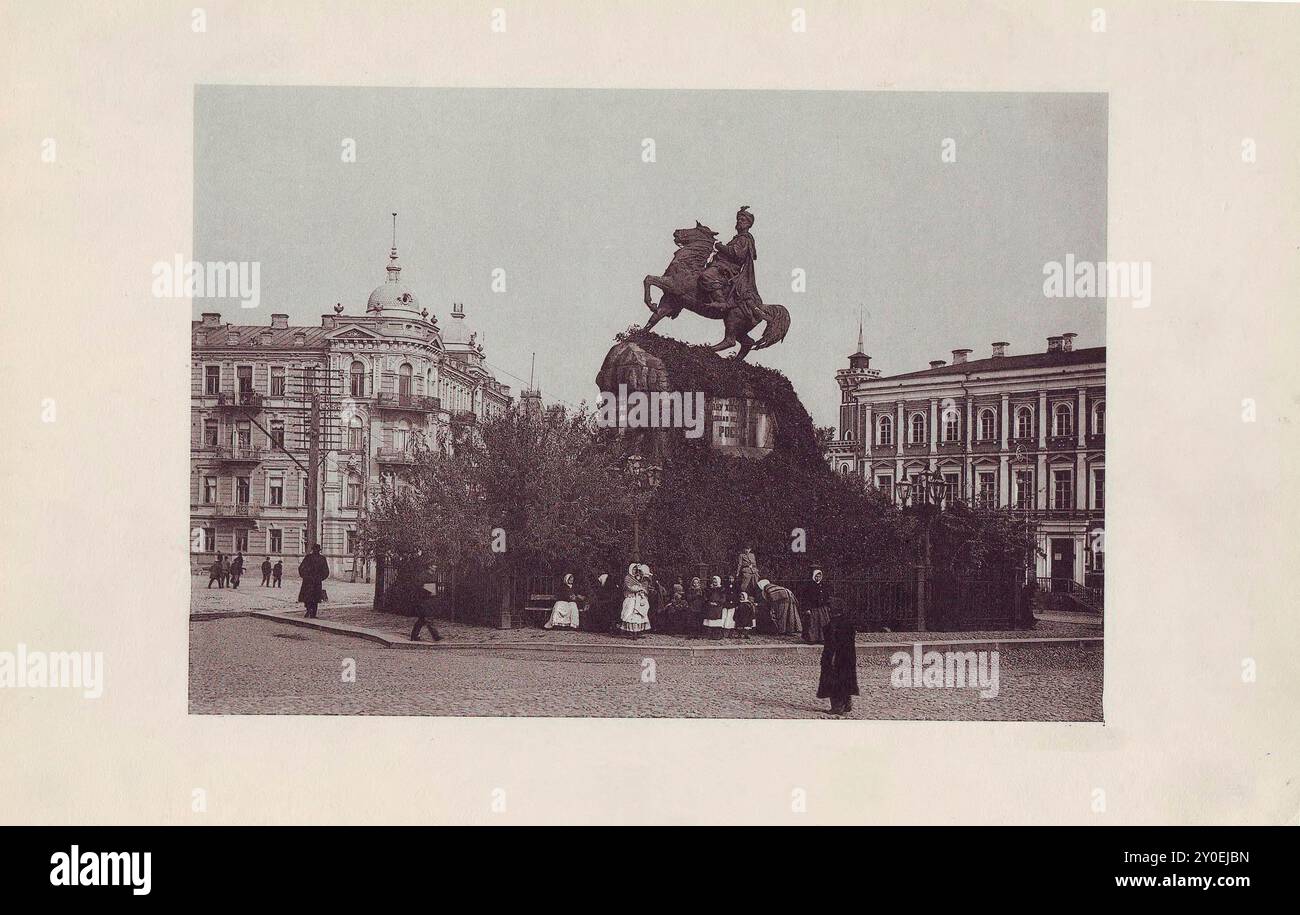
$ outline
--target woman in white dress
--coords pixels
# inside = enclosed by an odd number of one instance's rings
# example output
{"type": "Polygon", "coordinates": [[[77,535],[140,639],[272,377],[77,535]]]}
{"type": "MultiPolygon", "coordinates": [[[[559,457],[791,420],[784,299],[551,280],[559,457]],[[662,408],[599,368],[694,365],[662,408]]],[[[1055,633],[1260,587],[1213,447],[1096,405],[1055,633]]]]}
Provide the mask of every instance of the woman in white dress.
{"type": "Polygon", "coordinates": [[[574,588],[574,575],[570,573],[565,575],[557,596],[550,618],[544,625],[544,629],[563,628],[579,629],[579,601],[582,597],[576,594],[574,588]]]}
{"type": "Polygon", "coordinates": [[[624,598],[618,628],[625,635],[632,638],[637,638],[650,629],[649,616],[649,604],[646,592],[646,586],[642,576],[641,566],[635,563],[629,566],[624,582],[624,598]]]}

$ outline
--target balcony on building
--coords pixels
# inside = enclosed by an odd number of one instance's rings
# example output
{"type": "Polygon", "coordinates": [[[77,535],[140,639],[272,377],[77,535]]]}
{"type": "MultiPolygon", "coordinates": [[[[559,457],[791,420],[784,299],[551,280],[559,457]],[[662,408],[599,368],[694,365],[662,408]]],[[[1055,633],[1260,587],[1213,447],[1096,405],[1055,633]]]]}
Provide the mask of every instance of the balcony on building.
{"type": "Polygon", "coordinates": [[[218,517],[229,518],[249,518],[254,517],[259,513],[260,505],[255,502],[230,504],[226,503],[220,503],[203,506],[213,510],[218,517]]]}
{"type": "Polygon", "coordinates": [[[222,392],[217,395],[217,407],[244,410],[261,411],[263,404],[263,397],[259,392],[248,390],[243,390],[235,392],[222,392]]]}
{"type": "Polygon", "coordinates": [[[240,447],[222,446],[215,449],[217,460],[227,463],[255,464],[260,462],[263,458],[265,449],[252,447],[240,447]]]}
{"type": "Polygon", "coordinates": [[[403,449],[389,448],[379,448],[376,454],[376,461],[380,464],[410,465],[413,461],[413,456],[411,452],[403,449]]]}
{"type": "Polygon", "coordinates": [[[477,416],[472,410],[452,410],[450,414],[451,422],[455,424],[466,425],[476,424],[477,416]]]}
{"type": "Polygon", "coordinates": [[[402,392],[380,392],[375,399],[375,408],[380,410],[400,412],[435,413],[441,409],[440,398],[434,396],[413,394],[402,392]]]}

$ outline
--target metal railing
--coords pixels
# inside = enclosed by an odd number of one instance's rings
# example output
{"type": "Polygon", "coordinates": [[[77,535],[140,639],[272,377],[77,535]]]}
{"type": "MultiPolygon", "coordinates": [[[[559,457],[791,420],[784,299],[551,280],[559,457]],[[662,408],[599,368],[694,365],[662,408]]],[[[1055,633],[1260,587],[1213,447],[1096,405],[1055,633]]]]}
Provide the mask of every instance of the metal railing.
{"type": "Polygon", "coordinates": [[[375,396],[375,406],[379,409],[399,410],[417,412],[436,412],[441,409],[440,398],[434,396],[395,392],[381,392],[375,396]]]}
{"type": "Polygon", "coordinates": [[[235,407],[260,409],[264,398],[260,393],[253,391],[238,391],[236,392],[222,392],[217,395],[217,407],[235,407]]]}

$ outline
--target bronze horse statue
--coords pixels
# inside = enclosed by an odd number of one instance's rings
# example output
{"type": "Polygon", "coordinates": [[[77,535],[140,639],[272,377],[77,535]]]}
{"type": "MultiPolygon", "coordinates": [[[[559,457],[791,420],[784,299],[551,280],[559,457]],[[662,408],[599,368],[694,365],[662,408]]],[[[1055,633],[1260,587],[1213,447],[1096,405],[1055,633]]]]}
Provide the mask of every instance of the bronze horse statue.
{"type": "Polygon", "coordinates": [[[700,292],[699,277],[710,265],[710,259],[714,253],[717,233],[697,221],[694,227],[674,230],[673,237],[677,249],[663,276],[646,275],[643,281],[644,304],[655,313],[643,329],[649,332],[663,317],[676,318],[683,308],[707,318],[722,320],[724,324],[724,339],[710,349],[718,353],[739,344],[738,358],[744,359],[751,349],[762,349],[781,341],[789,330],[790,316],[785,307],[779,304],[755,302],[746,307],[736,302],[733,294],[728,294],[723,301],[710,301],[700,292]],[[760,339],[755,342],[748,333],[764,320],[767,324],[760,339]],[[651,287],[658,287],[663,292],[657,305],[651,303],[651,287]]]}

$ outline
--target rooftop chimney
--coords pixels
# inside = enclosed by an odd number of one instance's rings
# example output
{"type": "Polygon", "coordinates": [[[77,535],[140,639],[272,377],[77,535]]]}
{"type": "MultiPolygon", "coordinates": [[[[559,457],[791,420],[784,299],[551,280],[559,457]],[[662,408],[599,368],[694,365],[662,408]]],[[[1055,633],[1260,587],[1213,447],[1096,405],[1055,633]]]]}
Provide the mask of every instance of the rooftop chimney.
{"type": "Polygon", "coordinates": [[[1062,349],[1066,352],[1071,352],[1073,347],[1073,340],[1078,334],[1070,331],[1062,335],[1062,349]]]}
{"type": "Polygon", "coordinates": [[[956,349],[952,350],[952,362],[954,365],[959,364],[966,363],[968,355],[972,352],[972,350],[963,348],[964,349],[956,349]]]}
{"type": "Polygon", "coordinates": [[[1048,343],[1047,352],[1050,353],[1057,353],[1063,351],[1063,337],[1059,335],[1054,335],[1047,338],[1048,343]]]}
{"type": "Polygon", "coordinates": [[[287,329],[288,325],[288,314],[271,314],[271,327],[274,329],[287,329]]]}
{"type": "Polygon", "coordinates": [[[220,319],[221,317],[220,313],[209,313],[201,314],[202,321],[201,323],[204,328],[217,327],[221,325],[220,319]]]}
{"type": "Polygon", "coordinates": [[[945,365],[945,360],[931,360],[929,363],[930,368],[933,369],[941,367],[945,365]]]}
{"type": "Polygon", "coordinates": [[[1004,341],[992,343],[992,357],[998,358],[1006,355],[1005,349],[1009,344],[1004,341]]]}

